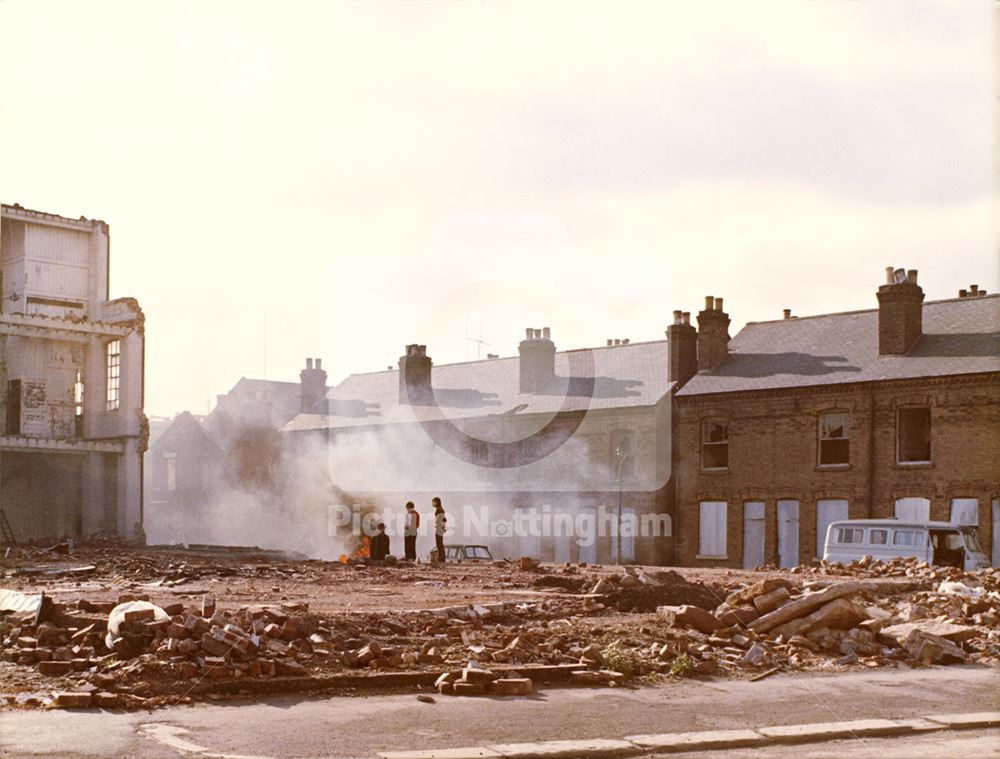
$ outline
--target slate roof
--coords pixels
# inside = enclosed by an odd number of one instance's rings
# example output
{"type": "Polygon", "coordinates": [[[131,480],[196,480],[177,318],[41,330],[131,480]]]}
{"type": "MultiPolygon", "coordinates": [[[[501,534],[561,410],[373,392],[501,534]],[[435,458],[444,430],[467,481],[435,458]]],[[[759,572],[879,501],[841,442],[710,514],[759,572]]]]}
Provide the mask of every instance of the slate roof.
{"type": "Polygon", "coordinates": [[[685,396],[937,376],[1000,372],[1000,295],[985,296],[925,302],[923,309],[923,333],[906,356],[879,356],[878,351],[878,309],[747,324],[730,342],[728,357],[712,371],[700,372],[678,392],[678,396],[685,396]]]}
{"type": "MultiPolygon", "coordinates": [[[[654,405],[673,387],[667,380],[667,346],[665,340],[608,347],[565,351],[556,353],[556,380],[541,394],[519,394],[519,356],[433,366],[432,382],[439,407],[449,419],[465,419],[504,414],[552,414],[562,409],[610,409],[654,405]],[[570,377],[595,376],[593,398],[580,393],[576,382],[567,398],[570,377]],[[589,375],[588,354],[593,360],[593,374],[589,375]]],[[[284,427],[284,431],[365,426],[414,422],[416,418],[410,405],[399,403],[399,370],[389,370],[374,373],[352,374],[328,392],[328,416],[301,414],[284,427]]]]}

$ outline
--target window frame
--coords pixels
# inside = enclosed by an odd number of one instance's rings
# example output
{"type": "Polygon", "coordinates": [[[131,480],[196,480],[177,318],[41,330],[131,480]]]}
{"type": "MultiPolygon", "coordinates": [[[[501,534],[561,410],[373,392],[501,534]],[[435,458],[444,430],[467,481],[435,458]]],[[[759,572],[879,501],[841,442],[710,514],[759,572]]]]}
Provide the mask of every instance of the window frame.
{"type": "Polygon", "coordinates": [[[729,447],[730,443],[729,426],[729,419],[724,417],[707,417],[700,420],[700,461],[702,471],[711,472],[724,472],[729,471],[729,447]],[[706,450],[707,446],[712,446],[725,451],[725,464],[721,466],[706,466],[706,450]],[[723,425],[725,432],[725,439],[721,441],[708,441],[708,431],[713,423],[723,425]]]}
{"type": "Polygon", "coordinates": [[[119,410],[121,405],[121,342],[119,338],[105,343],[105,360],[106,412],[112,412],[119,410]]]}
{"type": "Polygon", "coordinates": [[[817,420],[817,466],[826,469],[846,468],[850,466],[850,444],[851,416],[850,412],[837,409],[831,409],[819,413],[817,420]],[[844,461],[830,462],[825,462],[823,454],[824,442],[841,442],[846,443],[846,456],[844,461]],[[824,437],[824,419],[834,416],[843,417],[844,421],[843,427],[846,432],[843,438],[824,437]]]}
{"type": "Polygon", "coordinates": [[[930,405],[913,404],[901,406],[896,409],[895,452],[896,464],[900,466],[911,466],[930,465],[933,460],[933,423],[932,410],[930,405]],[[926,411],[928,432],[927,449],[928,454],[926,459],[903,460],[901,456],[902,452],[902,437],[903,417],[905,413],[919,410],[926,411]]]}

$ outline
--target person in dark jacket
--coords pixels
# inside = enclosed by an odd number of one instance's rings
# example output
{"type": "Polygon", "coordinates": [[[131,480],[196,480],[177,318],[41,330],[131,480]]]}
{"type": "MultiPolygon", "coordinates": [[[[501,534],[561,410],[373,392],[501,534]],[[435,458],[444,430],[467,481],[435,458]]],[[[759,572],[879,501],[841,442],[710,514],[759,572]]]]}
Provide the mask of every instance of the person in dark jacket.
{"type": "Polygon", "coordinates": [[[380,561],[384,561],[390,550],[389,538],[385,531],[386,527],[384,523],[379,523],[377,526],[378,530],[377,534],[370,539],[370,552],[372,560],[380,561]]]}
{"type": "Polygon", "coordinates": [[[437,555],[437,561],[443,564],[446,560],[445,553],[444,538],[446,530],[446,516],[440,498],[434,496],[432,503],[434,509],[435,525],[435,539],[437,555]]]}

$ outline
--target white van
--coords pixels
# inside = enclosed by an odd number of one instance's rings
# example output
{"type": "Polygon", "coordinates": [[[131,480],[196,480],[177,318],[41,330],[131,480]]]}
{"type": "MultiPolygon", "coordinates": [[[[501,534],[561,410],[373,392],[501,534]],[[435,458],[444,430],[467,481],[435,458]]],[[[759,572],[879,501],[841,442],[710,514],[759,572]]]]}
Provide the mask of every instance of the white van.
{"type": "Polygon", "coordinates": [[[921,522],[892,519],[836,520],[827,529],[823,557],[825,561],[845,564],[866,556],[885,561],[898,557],[913,557],[940,566],[953,566],[969,571],[989,567],[990,563],[980,547],[975,527],[945,522],[921,522]]]}

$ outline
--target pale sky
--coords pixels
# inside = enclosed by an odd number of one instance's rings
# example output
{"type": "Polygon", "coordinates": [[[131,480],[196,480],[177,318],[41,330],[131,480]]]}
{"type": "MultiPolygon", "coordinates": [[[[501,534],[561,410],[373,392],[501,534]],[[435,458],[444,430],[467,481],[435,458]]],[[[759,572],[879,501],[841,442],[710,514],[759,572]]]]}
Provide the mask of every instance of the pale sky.
{"type": "Polygon", "coordinates": [[[996,6],[990,2],[499,2],[59,2],[0,0],[0,201],[64,215],[102,218],[111,224],[111,297],[137,296],[147,315],[147,414],[201,413],[242,376],[295,381],[307,355],[322,357],[332,385],[349,373],[393,366],[406,343],[423,342],[437,363],[475,358],[480,335],[491,352],[512,355],[525,327],[549,326],[559,349],[602,345],[607,338],[661,339],[675,308],[697,312],[707,294],[724,297],[734,333],[747,321],[780,318],[783,307],[801,315],[872,307],[886,265],[918,269],[928,299],[952,297],[969,283],[1000,291],[995,214],[996,6]]]}

